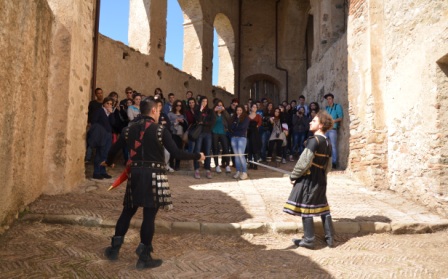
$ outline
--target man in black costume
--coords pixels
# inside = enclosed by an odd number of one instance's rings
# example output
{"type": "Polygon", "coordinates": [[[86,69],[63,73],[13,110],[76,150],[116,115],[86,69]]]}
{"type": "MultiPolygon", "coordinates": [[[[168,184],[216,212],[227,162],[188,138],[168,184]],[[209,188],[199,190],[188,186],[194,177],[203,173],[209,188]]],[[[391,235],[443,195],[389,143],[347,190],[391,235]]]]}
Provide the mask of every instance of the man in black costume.
{"type": "Polygon", "coordinates": [[[109,166],[113,165],[113,158],[125,143],[130,151],[130,170],[123,205],[123,210],[117,222],[114,235],[110,246],[105,249],[105,256],[111,260],[116,260],[131,220],[139,207],[143,207],[143,220],[140,232],[141,241],[136,251],[139,257],[136,267],[140,269],[157,267],[162,264],[162,260],[152,258],[150,254],[153,250],[152,243],[154,232],[156,215],[160,207],[168,210],[172,208],[171,196],[168,184],[164,154],[164,147],[177,159],[184,160],[205,160],[204,153],[188,153],[178,149],[169,131],[162,125],[158,124],[160,113],[162,109],[162,101],[148,98],[140,104],[141,117],[124,129],[118,141],[111,149],[105,163],[109,166]]]}

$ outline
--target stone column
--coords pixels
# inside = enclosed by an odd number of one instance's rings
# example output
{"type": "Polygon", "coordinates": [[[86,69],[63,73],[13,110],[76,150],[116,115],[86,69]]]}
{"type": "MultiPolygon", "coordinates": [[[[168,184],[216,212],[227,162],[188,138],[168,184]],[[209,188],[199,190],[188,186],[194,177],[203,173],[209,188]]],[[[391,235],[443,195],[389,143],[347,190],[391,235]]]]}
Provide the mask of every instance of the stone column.
{"type": "Polygon", "coordinates": [[[67,192],[84,180],[84,165],[85,143],[87,116],[87,107],[91,97],[90,86],[92,74],[91,70],[93,58],[93,33],[95,0],[72,1],[68,0],[47,0],[55,18],[52,33],[50,68],[48,96],[48,107],[49,115],[47,123],[44,159],[46,167],[48,183],[43,189],[44,193],[53,194],[67,192]]]}

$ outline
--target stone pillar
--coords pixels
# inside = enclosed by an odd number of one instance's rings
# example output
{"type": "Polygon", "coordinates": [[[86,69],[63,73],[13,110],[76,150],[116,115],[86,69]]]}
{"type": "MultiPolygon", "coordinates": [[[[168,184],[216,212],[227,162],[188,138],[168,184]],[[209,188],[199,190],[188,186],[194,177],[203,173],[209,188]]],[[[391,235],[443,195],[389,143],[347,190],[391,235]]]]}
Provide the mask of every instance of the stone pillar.
{"type": "Polygon", "coordinates": [[[87,107],[91,96],[90,87],[92,74],[93,48],[93,35],[95,0],[72,1],[68,0],[47,0],[55,18],[53,26],[52,36],[48,97],[48,107],[49,115],[47,123],[44,159],[46,166],[47,185],[43,189],[44,193],[53,194],[67,192],[71,190],[84,180],[84,165],[85,143],[87,116],[87,107]]]}

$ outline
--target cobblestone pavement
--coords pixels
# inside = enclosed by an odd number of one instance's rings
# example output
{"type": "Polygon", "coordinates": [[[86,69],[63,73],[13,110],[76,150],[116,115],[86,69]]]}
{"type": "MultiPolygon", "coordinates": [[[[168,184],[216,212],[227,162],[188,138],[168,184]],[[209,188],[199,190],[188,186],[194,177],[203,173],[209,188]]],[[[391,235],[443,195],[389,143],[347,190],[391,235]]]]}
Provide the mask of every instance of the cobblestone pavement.
{"type": "Polygon", "coordinates": [[[339,235],[336,248],[325,248],[321,239],[314,250],[293,247],[290,235],[272,234],[254,235],[248,234],[237,236],[225,235],[221,236],[194,234],[156,234],[154,240],[155,252],[153,256],[164,260],[164,265],[155,269],[139,271],[135,268],[137,257],[134,252],[139,240],[139,232],[132,228],[127,235],[118,262],[108,262],[102,254],[113,232],[112,228],[89,227],[17,221],[4,235],[0,236],[0,278],[426,278],[448,278],[448,259],[446,252],[448,248],[448,231],[429,234],[410,234],[406,235],[376,234],[361,236],[339,235]]]}
{"type": "MultiPolygon", "coordinates": [[[[113,263],[104,259],[103,250],[110,242],[113,231],[113,226],[121,211],[124,191],[124,185],[112,191],[106,191],[113,180],[95,181],[88,179],[72,193],[53,196],[44,195],[30,205],[27,212],[0,237],[0,278],[386,278],[448,278],[448,258],[446,254],[448,246],[448,221],[443,217],[387,191],[370,191],[366,186],[354,181],[345,172],[332,172],[329,176],[328,197],[336,227],[336,247],[332,249],[325,247],[321,238],[322,233],[317,231],[317,250],[295,249],[290,238],[300,234],[299,218],[282,213],[282,207],[291,189],[288,178],[269,170],[249,171],[250,180],[237,181],[228,174],[214,174],[212,179],[194,179],[191,171],[182,171],[169,175],[170,186],[172,190],[174,210],[158,214],[157,222],[171,224],[171,229],[161,226],[156,227],[154,256],[162,258],[165,264],[153,270],[137,271],[135,265],[137,259],[134,250],[139,241],[138,222],[134,222],[126,238],[119,261],[113,263]],[[268,224],[281,229],[253,233],[249,230],[231,231],[219,225],[206,232],[201,229],[192,233],[182,233],[194,227],[202,228],[211,223],[239,225],[268,224]],[[70,222],[82,218],[87,222],[70,222]],[[175,223],[183,225],[173,229],[175,223]],[[369,226],[377,228],[371,232],[369,226]],[[297,227],[286,226],[292,223],[297,227]]],[[[121,167],[109,171],[116,176],[121,172],[121,167]]],[[[279,166],[290,171],[294,163],[279,166]]]]}
{"type": "MultiPolygon", "coordinates": [[[[282,208],[288,196],[292,186],[288,178],[279,173],[260,168],[249,172],[250,179],[242,181],[233,179],[231,174],[223,173],[219,174],[213,173],[213,179],[194,179],[192,172],[182,171],[169,175],[169,180],[174,206],[174,210],[168,212],[162,211],[158,214],[157,222],[184,222],[207,223],[270,224],[274,226],[280,226],[285,223],[301,223],[300,219],[282,212],[282,208]]],[[[352,228],[346,225],[358,225],[366,222],[372,226],[376,223],[381,223],[390,227],[396,223],[397,231],[411,229],[425,231],[432,231],[448,227],[448,220],[430,211],[424,207],[406,200],[391,192],[385,191],[371,191],[364,185],[355,181],[343,172],[332,172],[329,176],[328,189],[327,193],[333,217],[337,225],[345,225],[349,232],[356,232],[356,227],[352,228]],[[422,227],[421,224],[430,224],[422,227]]],[[[77,190],[69,194],[54,196],[42,196],[29,207],[29,213],[39,216],[67,215],[97,218],[112,225],[121,213],[125,184],[111,191],[106,191],[113,179],[108,180],[86,180],[77,190]]],[[[292,170],[293,162],[279,165],[286,170],[292,170]]],[[[118,167],[110,171],[117,177],[124,168],[118,167]]],[[[140,211],[135,218],[141,218],[140,211]]]]}

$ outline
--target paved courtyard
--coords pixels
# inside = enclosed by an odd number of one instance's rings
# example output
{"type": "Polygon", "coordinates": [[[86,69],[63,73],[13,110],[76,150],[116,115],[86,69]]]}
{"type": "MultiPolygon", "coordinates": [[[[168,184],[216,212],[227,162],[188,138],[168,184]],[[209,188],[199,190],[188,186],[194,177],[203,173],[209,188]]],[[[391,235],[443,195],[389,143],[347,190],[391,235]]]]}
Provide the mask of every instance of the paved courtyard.
{"type": "MultiPolygon", "coordinates": [[[[155,250],[154,257],[162,258],[165,264],[153,270],[137,271],[135,265],[137,258],[134,251],[139,241],[139,212],[128,234],[117,262],[108,262],[103,255],[103,250],[110,242],[114,225],[122,207],[124,184],[112,191],[106,191],[112,180],[93,181],[88,179],[73,193],[55,196],[43,196],[30,205],[26,214],[13,224],[9,230],[0,237],[0,278],[448,278],[448,230],[448,221],[425,208],[388,192],[370,191],[366,186],[354,181],[345,172],[332,172],[329,177],[328,196],[337,233],[335,249],[327,248],[322,241],[321,232],[317,231],[317,248],[311,251],[293,246],[290,238],[301,235],[301,223],[299,218],[282,213],[282,207],[291,189],[288,179],[277,173],[261,169],[249,172],[250,180],[236,181],[228,173],[214,174],[213,179],[194,179],[190,170],[168,175],[173,195],[174,209],[169,212],[161,211],[157,218],[157,229],[154,242],[155,250]]],[[[117,176],[123,168],[118,167],[110,171],[117,176]]],[[[285,169],[291,169],[294,163],[279,166],[285,169]]],[[[321,226],[316,217],[316,229],[321,226]]]]}

